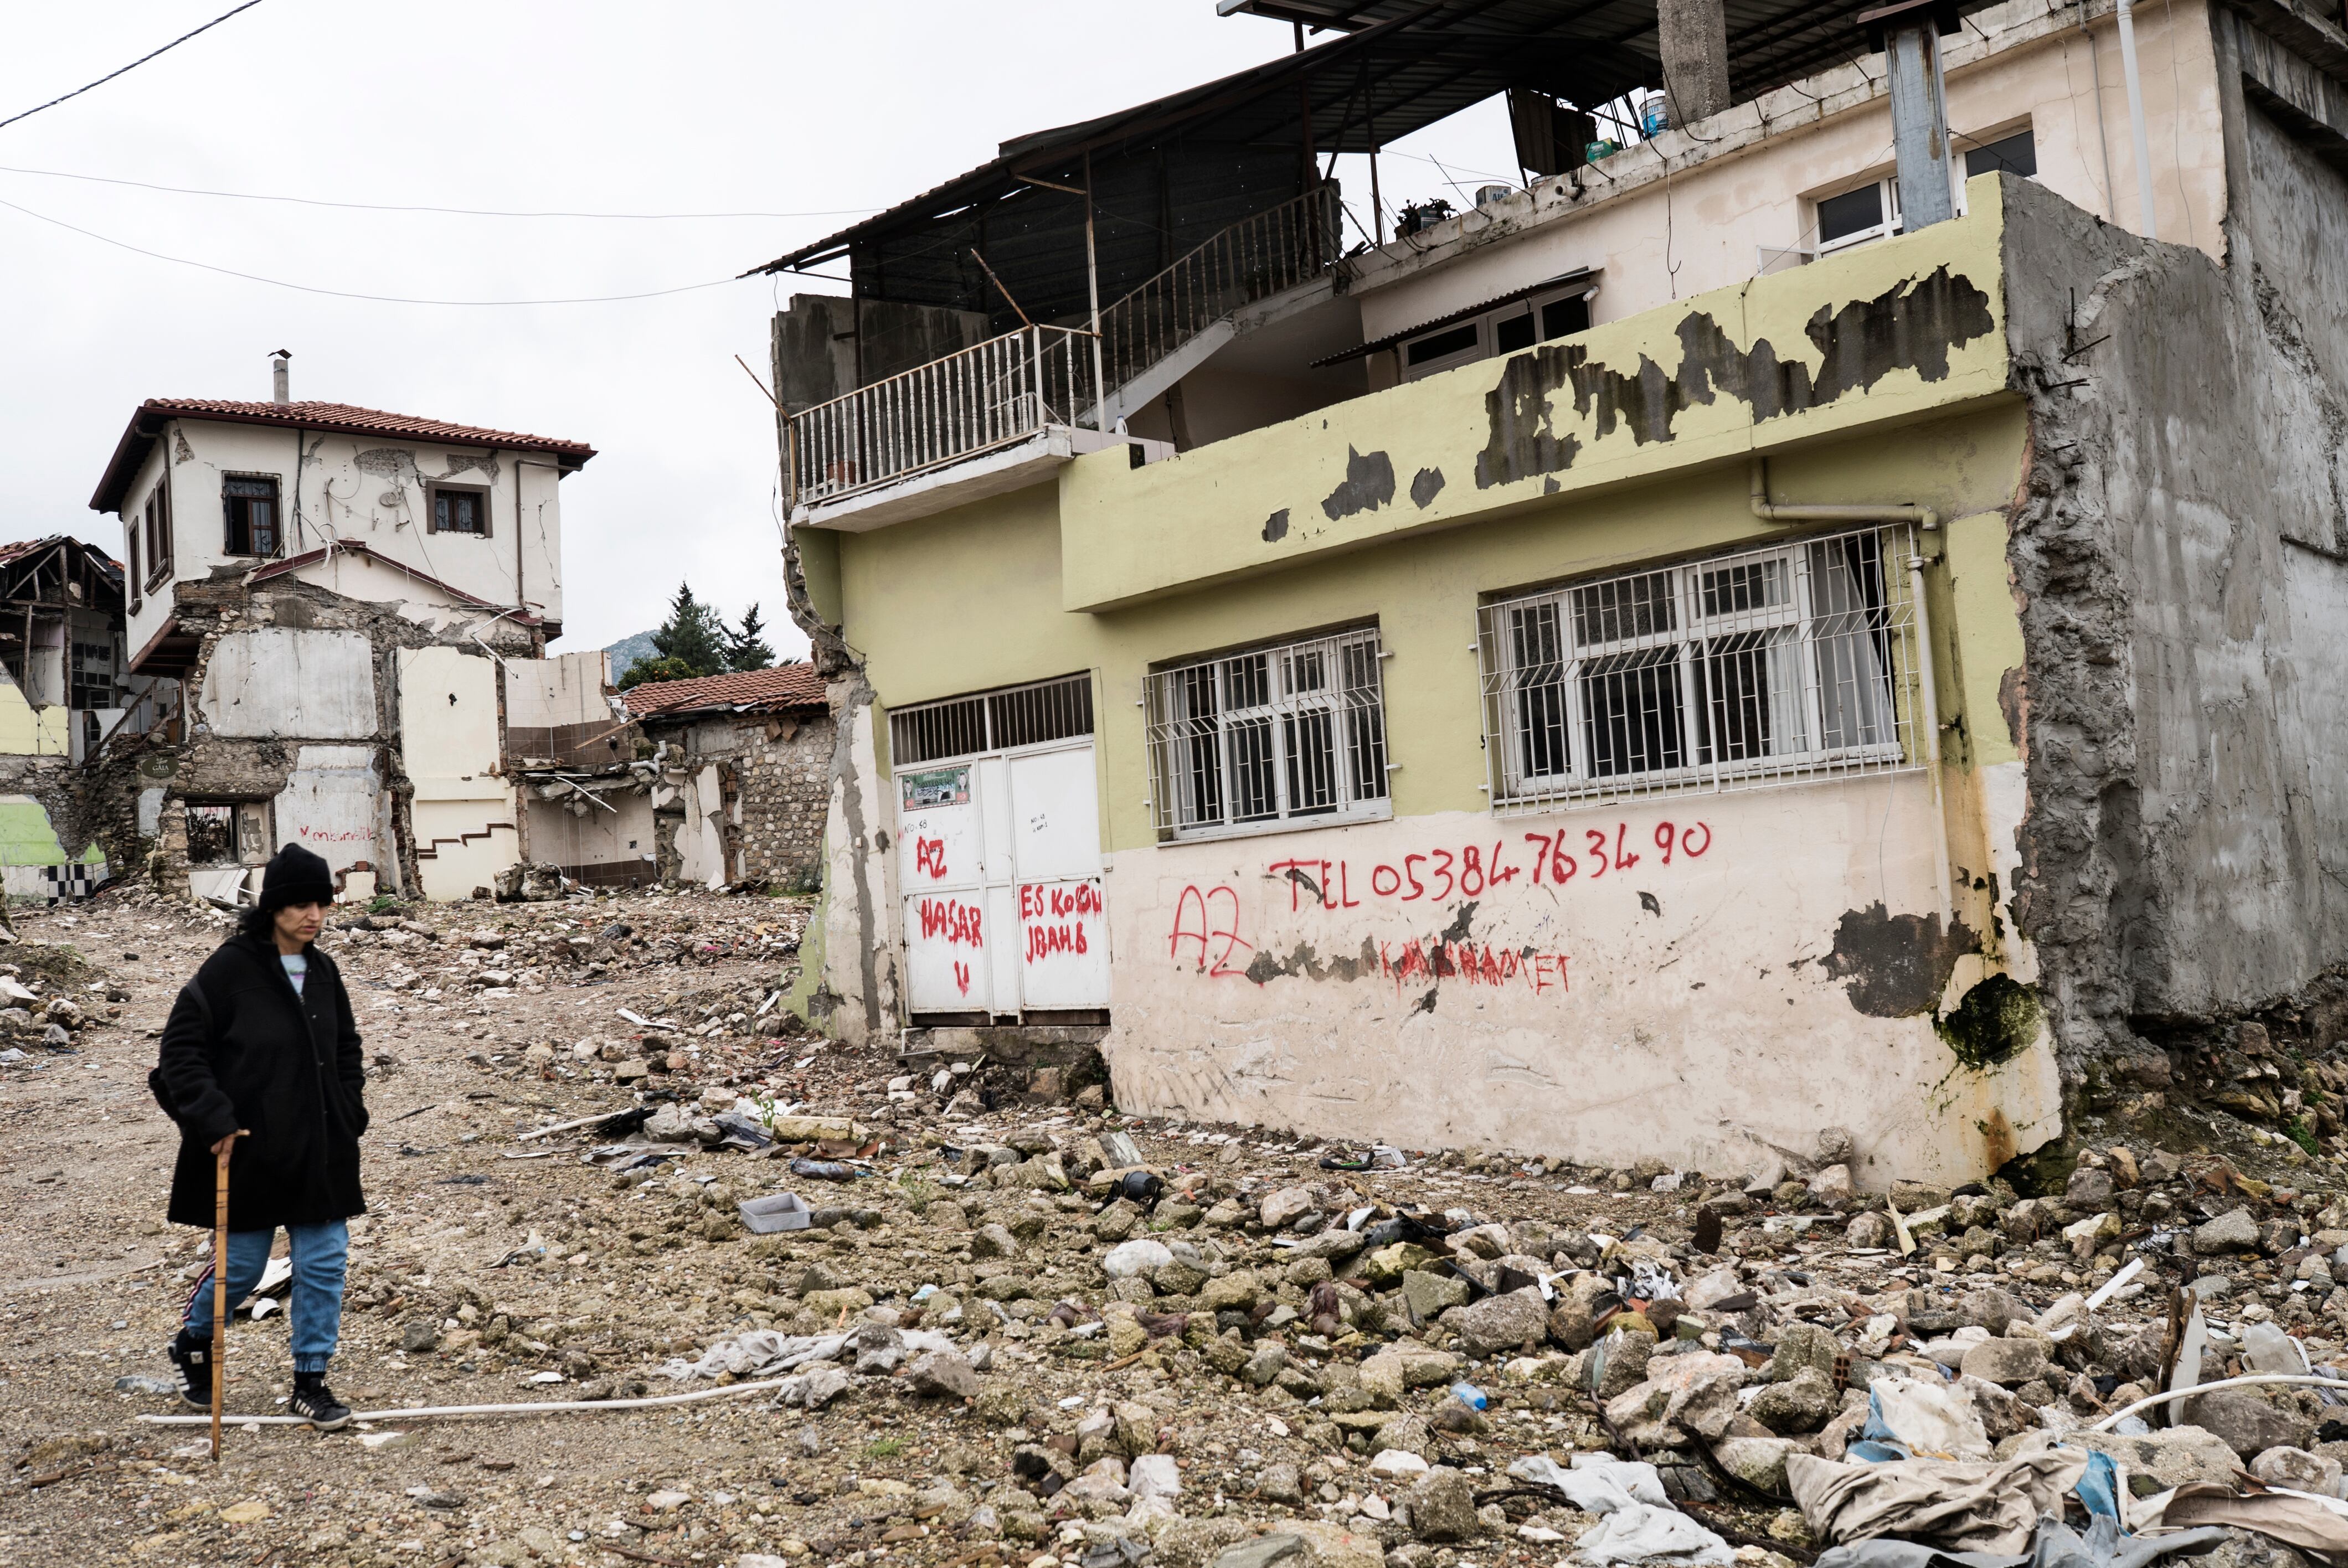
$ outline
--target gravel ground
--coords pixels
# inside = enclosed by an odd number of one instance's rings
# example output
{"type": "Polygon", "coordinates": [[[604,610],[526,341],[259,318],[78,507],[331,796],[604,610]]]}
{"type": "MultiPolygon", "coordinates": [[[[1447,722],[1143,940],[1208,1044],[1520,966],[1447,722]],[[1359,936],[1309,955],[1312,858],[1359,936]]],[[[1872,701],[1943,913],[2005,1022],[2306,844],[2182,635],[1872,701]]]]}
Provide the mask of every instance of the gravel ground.
{"type": "MultiPolygon", "coordinates": [[[[282,1311],[233,1328],[223,1460],[204,1458],[201,1430],[138,1423],[178,1402],[118,1379],[169,1378],[163,1349],[210,1237],[160,1223],[176,1137],[143,1083],[172,993],[226,931],[225,917],[118,891],[64,913],[22,915],[0,970],[80,1001],[74,1049],[0,1068],[0,1185],[11,1210],[0,1252],[0,1404],[15,1467],[0,1486],[0,1563],[741,1563],[765,1553],[824,1565],[1036,1563],[1200,1568],[1267,1530],[1293,1535],[1294,1568],[1555,1563],[1594,1521],[1501,1473],[1519,1456],[1637,1448],[1750,1564],[1807,1563],[1811,1534],[1771,1487],[1789,1450],[1839,1457],[1873,1378],[2037,1338],[2072,1316],[2083,1328],[1973,1399],[2010,1430],[2075,1428],[2147,1387],[2159,1369],[2169,1285],[2222,1273],[2221,1328],[2288,1327],[2319,1362],[2335,1352],[2348,1302],[2327,1271],[2347,1243],[2336,1166],[2243,1122],[2155,1105],[2193,1141],[2177,1155],[2095,1142],[2062,1194],[2026,1202],[2008,1187],[1893,1192],[1918,1245],[1903,1256],[1881,1199],[1849,1194],[1832,1132],[1775,1188],[1474,1152],[1410,1152],[1406,1170],[1328,1171],[1310,1139],[1125,1119],[1107,1107],[1036,1102],[993,1065],[961,1073],[807,1038],[769,999],[794,978],[802,904],[697,893],[396,910],[326,938],[350,984],[371,1061],[365,1184],[334,1389],[357,1409],[646,1396],[738,1386],[734,1377],[671,1377],[731,1335],[860,1332],[843,1362],[777,1389],[653,1410],[359,1425],[337,1434],[236,1423],[275,1409],[291,1388],[282,1311]],[[862,1173],[845,1184],[793,1175],[788,1155],[702,1146],[720,1112],[853,1118],[853,1132],[817,1150],[862,1173]],[[616,1132],[522,1132],[644,1102],[689,1152],[639,1171],[586,1163],[616,1132]],[[1707,1418],[1642,1405],[1669,1352],[1702,1355],[1743,1402],[1707,1418]],[[817,1229],[755,1238],[734,1218],[736,1201],[787,1189],[820,1209],[817,1229]],[[1641,1312],[1607,1287],[1660,1269],[1686,1296],[1641,1312]],[[1163,1192],[1118,1204],[1120,1135],[1131,1138],[1163,1192]],[[2066,1302],[2140,1258],[2139,1286],[2085,1317],[2066,1302]],[[1786,1344],[1831,1364],[1802,1383],[1786,1344]],[[1478,1412],[1447,1392],[1462,1378],[1489,1397],[1478,1412]]],[[[2322,1450],[2322,1408],[2312,1394],[2260,1401],[2300,1447],[2322,1450]]],[[[2240,1365],[2222,1337],[2204,1366],[2240,1365]]]]}

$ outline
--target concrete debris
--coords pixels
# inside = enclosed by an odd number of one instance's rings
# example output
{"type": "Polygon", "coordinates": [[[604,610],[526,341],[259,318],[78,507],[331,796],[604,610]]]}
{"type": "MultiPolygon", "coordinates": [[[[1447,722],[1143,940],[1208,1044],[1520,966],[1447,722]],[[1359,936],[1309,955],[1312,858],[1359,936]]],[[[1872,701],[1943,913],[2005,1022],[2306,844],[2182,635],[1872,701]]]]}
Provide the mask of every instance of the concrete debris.
{"type": "MultiPolygon", "coordinates": [[[[2314,1390],[2224,1389],[2110,1434],[2083,1429],[2167,1383],[2171,1289],[2191,1284],[2208,1334],[2199,1378],[2348,1360],[2348,1212],[2334,1169],[2249,1141],[2188,1156],[2079,1135],[2068,1165],[1965,1186],[1901,1182],[1893,1192],[1914,1249],[1902,1255],[1869,1153],[1837,1129],[1757,1188],[1749,1173],[1599,1168],[1503,1151],[1406,1150],[1390,1163],[1290,1134],[1132,1118],[1035,1092],[1029,1069],[974,1057],[948,1065],[827,1043],[771,998],[796,993],[803,904],[689,893],[355,914],[326,938],[359,1002],[369,1060],[368,1214],[356,1221],[337,1391],[368,1408],[563,1397],[600,1401],[759,1382],[770,1389],[679,1410],[292,1441],[262,1434],[273,1508],[308,1562],[559,1563],[608,1542],[661,1560],[829,1564],[1074,1568],[1443,1568],[1460,1561],[1671,1562],[1790,1568],[1819,1545],[1879,1524],[1917,1542],[2000,1541],[2092,1451],[2111,1457],[2125,1491],[2261,1482],[2336,1497],[2348,1429],[2314,1390]],[[1962,1528],[1910,1528],[1902,1478],[1924,1473],[1961,1500],[1962,1528]]],[[[22,913],[0,1034],[26,1047],[10,1071],[27,1115],[13,1151],[23,1281],[5,1300],[26,1340],[88,1353],[24,1355],[9,1369],[24,1494],[44,1559],[105,1558],[103,1522],[170,1485],[149,1518],[177,1560],[224,1560],[249,1542],[219,1512],[254,1494],[252,1469],[189,1465],[123,1411],[178,1406],[161,1349],[207,1241],[152,1228],[146,1177],[170,1131],[140,1100],[163,1009],[226,922],[138,895],[108,895],[69,914],[22,913]],[[78,1058],[39,1048],[49,1028],[67,1030],[78,1058]]],[[[283,1313],[233,1327],[230,1414],[273,1409],[283,1313]]]]}

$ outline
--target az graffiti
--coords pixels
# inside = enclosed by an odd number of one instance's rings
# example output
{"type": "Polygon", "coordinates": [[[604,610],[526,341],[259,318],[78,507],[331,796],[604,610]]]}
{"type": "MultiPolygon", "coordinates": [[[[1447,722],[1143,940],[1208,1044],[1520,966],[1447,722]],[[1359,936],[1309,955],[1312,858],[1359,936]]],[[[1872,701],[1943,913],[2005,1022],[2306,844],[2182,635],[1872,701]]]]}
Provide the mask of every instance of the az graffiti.
{"type": "Polygon", "coordinates": [[[1210,978],[1245,979],[1245,961],[1233,968],[1233,957],[1252,950],[1252,946],[1238,935],[1241,906],[1237,891],[1220,885],[1203,891],[1193,884],[1185,887],[1178,899],[1169,940],[1169,955],[1179,962],[1183,960],[1185,943],[1196,944],[1191,957],[1197,969],[1210,978]]]}
{"type": "Polygon", "coordinates": [[[947,874],[945,840],[917,836],[915,843],[915,867],[917,875],[925,874],[932,880],[942,879],[947,874]]]}

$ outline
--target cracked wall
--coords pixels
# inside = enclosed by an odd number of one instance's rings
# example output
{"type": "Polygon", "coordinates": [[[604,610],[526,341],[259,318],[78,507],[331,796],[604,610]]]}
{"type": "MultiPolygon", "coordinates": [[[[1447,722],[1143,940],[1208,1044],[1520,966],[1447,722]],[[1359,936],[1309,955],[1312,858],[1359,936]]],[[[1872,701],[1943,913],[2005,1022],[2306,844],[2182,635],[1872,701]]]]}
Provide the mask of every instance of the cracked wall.
{"type": "Polygon", "coordinates": [[[2348,184],[2254,108],[2237,103],[2229,122],[2237,199],[2223,269],[2195,250],[2141,242],[2025,188],[2010,193],[2008,292],[2018,384],[2030,397],[2033,458],[2013,509],[2011,557],[2028,655],[2017,702],[2030,794],[2014,909],[2036,951],[2066,1073],[2077,1081],[2094,1056],[2138,1052],[2137,1033],[2255,1009],[2348,961],[2348,684],[2335,651],[2348,621],[2348,424],[2341,416],[2348,292],[2348,184]]]}
{"type": "Polygon", "coordinates": [[[1912,773],[1775,791],[1713,794],[1507,816],[1458,813],[1229,841],[1126,849],[1112,858],[1106,882],[1115,964],[1111,1030],[1103,1044],[1122,1105],[1197,1119],[1298,1127],[1326,1136],[1426,1146],[1495,1144],[1622,1165],[1651,1158],[1715,1173],[1758,1168],[1776,1147],[1808,1148],[1823,1126],[1851,1130],[1865,1185],[1909,1175],[1969,1180],[2060,1129],[2052,1056],[2026,1050],[1962,1058],[1944,1034],[1982,973],[1972,931],[1941,928],[1932,839],[1940,820],[1927,775],[1912,773]]]}

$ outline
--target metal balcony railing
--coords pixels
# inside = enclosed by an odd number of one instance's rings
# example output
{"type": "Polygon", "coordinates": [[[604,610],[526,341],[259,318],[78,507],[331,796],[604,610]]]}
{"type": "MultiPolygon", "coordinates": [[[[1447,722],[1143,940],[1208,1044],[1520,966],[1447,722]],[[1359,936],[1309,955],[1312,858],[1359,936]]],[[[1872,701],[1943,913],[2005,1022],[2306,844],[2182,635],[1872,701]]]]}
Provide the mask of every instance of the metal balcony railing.
{"type": "Polygon", "coordinates": [[[1090,333],[1051,326],[1028,326],[893,376],[791,416],[788,424],[793,505],[825,502],[973,457],[1054,426],[1085,422],[1100,403],[1090,333]]]}
{"type": "Polygon", "coordinates": [[[1111,389],[1126,386],[1148,368],[1172,354],[1210,325],[1245,306],[1318,277],[1340,254],[1342,213],[1337,183],[1328,180],[1299,197],[1229,226],[1104,311],[1101,317],[1105,379],[1111,389]]]}
{"type": "Polygon", "coordinates": [[[970,458],[1033,436],[1048,426],[1098,424],[1104,390],[1122,387],[1238,310],[1317,277],[1339,256],[1342,213],[1336,183],[1327,181],[1300,197],[1231,225],[1102,312],[1100,353],[1097,357],[1089,332],[1032,324],[792,415],[788,424],[793,506],[833,500],[970,458]]]}

